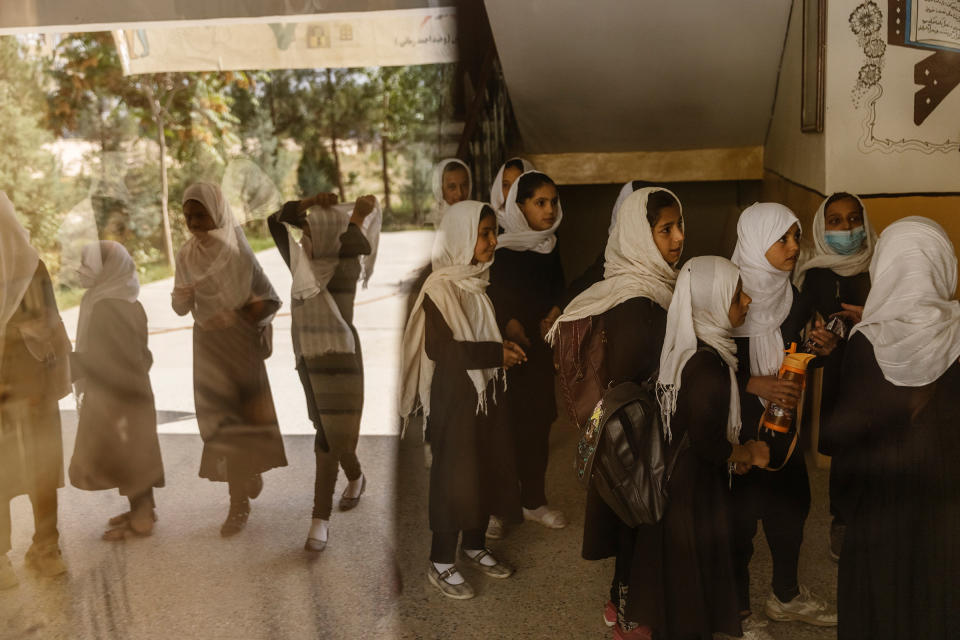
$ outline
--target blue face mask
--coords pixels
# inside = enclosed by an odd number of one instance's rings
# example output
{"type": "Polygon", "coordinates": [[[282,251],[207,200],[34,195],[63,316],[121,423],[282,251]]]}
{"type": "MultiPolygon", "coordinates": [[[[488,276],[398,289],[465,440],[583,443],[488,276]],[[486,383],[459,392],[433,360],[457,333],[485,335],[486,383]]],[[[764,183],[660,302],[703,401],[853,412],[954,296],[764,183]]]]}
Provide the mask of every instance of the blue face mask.
{"type": "Polygon", "coordinates": [[[865,226],[860,226],[850,230],[829,230],[824,233],[826,244],[839,254],[844,255],[850,255],[858,252],[861,248],[866,237],[865,226]]]}

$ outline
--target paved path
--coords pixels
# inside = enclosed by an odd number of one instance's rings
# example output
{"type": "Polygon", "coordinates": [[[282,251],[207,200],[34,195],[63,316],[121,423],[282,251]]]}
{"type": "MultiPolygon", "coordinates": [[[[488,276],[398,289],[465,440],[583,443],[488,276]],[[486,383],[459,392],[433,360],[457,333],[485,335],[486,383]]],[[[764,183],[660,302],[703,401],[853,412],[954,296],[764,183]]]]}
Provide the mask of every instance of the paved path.
{"type": "MultiPolygon", "coordinates": [[[[362,344],[365,373],[365,403],[361,429],[361,435],[392,435],[398,433],[396,386],[405,301],[400,285],[418,268],[427,262],[434,234],[431,230],[382,233],[375,271],[367,289],[358,291],[354,319],[362,344]]],[[[174,285],[171,278],[144,285],[140,299],[146,310],[150,334],[149,345],[155,360],[151,375],[160,422],[159,433],[178,434],[198,434],[194,408],[192,373],[192,319],[175,315],[170,305],[170,293],[174,285]]],[[[290,274],[277,249],[272,249],[258,253],[258,259],[283,301],[283,306],[274,321],[274,353],[266,362],[282,434],[313,434],[313,428],[307,416],[302,388],[295,369],[290,330],[290,274]]],[[[74,308],[62,314],[69,334],[74,337],[78,311],[74,308]]],[[[72,396],[60,403],[64,411],[74,410],[72,396]]]]}

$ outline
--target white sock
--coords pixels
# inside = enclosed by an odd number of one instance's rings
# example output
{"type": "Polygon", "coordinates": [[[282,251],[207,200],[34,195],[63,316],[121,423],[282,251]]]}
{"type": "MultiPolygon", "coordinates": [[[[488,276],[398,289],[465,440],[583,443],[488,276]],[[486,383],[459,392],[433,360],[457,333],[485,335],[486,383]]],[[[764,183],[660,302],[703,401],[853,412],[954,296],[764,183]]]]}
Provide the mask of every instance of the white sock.
{"type": "Polygon", "coordinates": [[[359,497],[363,484],[363,473],[359,477],[354,480],[348,482],[343,492],[343,497],[348,498],[355,498],[359,497]]]}
{"type": "MultiPolygon", "coordinates": [[[[441,580],[453,585],[458,585],[463,583],[464,579],[460,573],[456,572],[446,578],[441,580]]],[[[454,564],[440,563],[432,562],[433,565],[440,574],[454,566],[454,564]]]]}
{"type": "MultiPolygon", "coordinates": [[[[493,566],[497,564],[496,559],[489,553],[480,560],[480,564],[484,566],[493,566]]],[[[473,560],[482,550],[471,550],[463,549],[465,554],[473,560]]]]}
{"type": "Polygon", "coordinates": [[[326,542],[328,539],[328,530],[329,524],[328,520],[313,518],[311,526],[307,537],[326,542]]]}

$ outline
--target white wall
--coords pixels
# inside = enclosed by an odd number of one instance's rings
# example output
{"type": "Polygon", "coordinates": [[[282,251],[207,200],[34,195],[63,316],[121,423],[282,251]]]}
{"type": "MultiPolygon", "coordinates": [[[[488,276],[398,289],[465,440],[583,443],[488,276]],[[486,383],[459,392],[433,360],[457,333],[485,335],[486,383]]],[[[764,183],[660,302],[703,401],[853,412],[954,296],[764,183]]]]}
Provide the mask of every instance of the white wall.
{"type": "MultiPolygon", "coordinates": [[[[860,193],[960,192],[960,87],[956,87],[920,126],[914,124],[914,95],[921,85],[914,85],[914,65],[934,52],[887,44],[888,3],[881,0],[870,6],[858,0],[832,0],[828,5],[827,101],[826,124],[827,141],[826,158],[827,192],[843,190],[860,193]],[[851,28],[851,15],[857,10],[860,17],[874,8],[882,13],[879,30],[871,38],[858,37],[851,28]],[[873,63],[881,70],[878,83],[865,69],[865,82],[857,83],[861,69],[873,63]],[[865,49],[875,54],[884,49],[881,56],[868,57],[863,45],[875,36],[886,46],[874,42],[865,49]]],[[[960,0],[947,0],[959,10],[960,0]]]]}
{"type": "Polygon", "coordinates": [[[822,193],[826,191],[826,149],[827,133],[802,133],[800,127],[802,52],[802,0],[795,0],[793,4],[776,95],[776,103],[764,151],[764,166],[788,179],[822,193]]]}

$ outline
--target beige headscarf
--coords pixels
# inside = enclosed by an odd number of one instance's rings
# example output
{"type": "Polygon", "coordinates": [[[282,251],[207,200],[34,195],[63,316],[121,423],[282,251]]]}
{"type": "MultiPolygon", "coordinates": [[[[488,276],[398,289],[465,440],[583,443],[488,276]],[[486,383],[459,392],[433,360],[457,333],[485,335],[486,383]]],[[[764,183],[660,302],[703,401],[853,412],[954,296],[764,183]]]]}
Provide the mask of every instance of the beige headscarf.
{"type": "Polygon", "coordinates": [[[819,207],[812,221],[813,248],[801,251],[794,273],[793,280],[798,289],[802,288],[807,271],[816,268],[828,268],[844,278],[868,271],[876,242],[877,236],[871,225],[862,201],[858,196],[850,194],[860,205],[863,216],[865,239],[860,251],[849,255],[840,255],[825,242],[825,208],[829,198],[825,198],[819,207]]]}
{"type": "Polygon", "coordinates": [[[39,263],[39,255],[30,243],[30,236],[17,219],[13,205],[5,193],[0,190],[0,286],[0,341],[0,365],[2,367],[4,338],[7,325],[19,306],[30,285],[39,263]]]}
{"type": "MultiPolygon", "coordinates": [[[[204,245],[195,237],[190,237],[178,253],[174,287],[190,285],[195,286],[193,316],[200,325],[222,312],[238,310],[249,302],[269,299],[279,303],[279,298],[264,274],[218,185],[200,182],[192,185],[185,190],[182,201],[194,200],[202,204],[217,227],[208,233],[212,241],[204,245]]],[[[265,318],[261,323],[268,323],[271,318],[265,318]]]]}
{"type": "MultiPolygon", "coordinates": [[[[489,283],[489,269],[493,262],[471,264],[477,239],[480,217],[484,204],[476,201],[464,201],[451,206],[444,217],[435,239],[432,254],[432,272],[424,284],[411,311],[404,333],[400,405],[400,416],[405,419],[416,410],[418,395],[426,417],[430,415],[430,392],[435,366],[434,362],[427,357],[425,349],[425,313],[422,306],[424,296],[429,295],[453,333],[454,340],[471,342],[502,342],[493,305],[485,291],[489,283]]],[[[503,373],[503,368],[467,370],[477,394],[477,413],[486,412],[486,386],[492,378],[503,373]]]]}
{"type": "Polygon", "coordinates": [[[865,304],[862,321],[852,329],[851,334],[859,331],[872,343],[877,361],[886,379],[897,386],[918,387],[937,381],[960,357],[960,302],[954,298],[957,285],[957,259],[952,242],[942,227],[931,219],[911,215],[888,226],[879,237],[870,268],[872,287],[865,304]]]}
{"type": "Polygon", "coordinates": [[[729,318],[729,311],[740,277],[740,270],[727,259],[714,256],[694,257],[683,265],[676,283],[676,289],[668,312],[665,338],[661,354],[657,389],[665,435],[669,441],[671,437],[671,419],[676,410],[677,396],[680,390],[683,370],[688,360],[696,353],[698,339],[715,349],[728,367],[730,378],[730,400],[726,433],[728,441],[738,445],[741,422],[739,391],[735,372],[737,368],[736,344],[731,336],[732,328],[729,318]]]}
{"type": "Polygon", "coordinates": [[[507,160],[500,168],[490,188],[490,203],[492,208],[497,212],[503,212],[505,207],[505,200],[502,187],[503,175],[507,164],[516,160],[520,161],[522,165],[522,169],[521,174],[535,169],[534,165],[526,159],[519,157],[514,157],[507,160]]]}
{"type": "Polygon", "coordinates": [[[670,305],[678,271],[665,261],[654,241],[651,227],[647,218],[647,202],[650,194],[660,190],[669,193],[679,202],[675,195],[667,189],[656,187],[646,187],[630,194],[622,205],[605,252],[604,279],[590,287],[572,300],[547,334],[547,341],[551,343],[561,323],[601,314],[627,300],[638,297],[649,298],[666,310],[670,305]]]}
{"type": "Polygon", "coordinates": [[[472,178],[472,173],[468,165],[460,159],[454,158],[447,158],[440,161],[435,165],[433,173],[431,186],[433,195],[435,200],[435,208],[432,214],[432,221],[438,228],[446,211],[451,206],[445,200],[443,196],[443,176],[448,165],[452,163],[459,165],[467,172],[468,182],[468,193],[467,198],[469,199],[472,194],[473,185],[472,178]]]}
{"type": "Polygon", "coordinates": [[[531,229],[517,201],[519,185],[524,176],[535,174],[547,175],[532,169],[523,173],[513,184],[509,190],[504,211],[497,211],[498,223],[504,229],[498,240],[497,250],[508,249],[519,251],[532,251],[544,254],[552,252],[557,243],[556,232],[563,218],[562,206],[558,203],[557,219],[549,229],[541,231],[531,229]]]}

